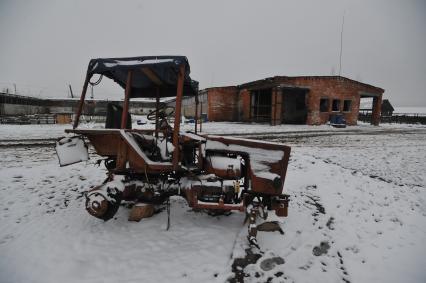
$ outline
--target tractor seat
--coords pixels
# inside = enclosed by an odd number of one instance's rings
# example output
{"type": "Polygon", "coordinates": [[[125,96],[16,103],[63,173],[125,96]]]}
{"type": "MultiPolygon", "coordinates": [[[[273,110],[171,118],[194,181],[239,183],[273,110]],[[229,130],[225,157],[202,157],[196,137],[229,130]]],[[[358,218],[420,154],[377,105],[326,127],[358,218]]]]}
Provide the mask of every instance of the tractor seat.
{"type": "Polygon", "coordinates": [[[172,157],[172,153],[174,148],[171,142],[167,141],[167,138],[160,139],[155,137],[151,135],[146,135],[138,133],[132,133],[135,140],[140,148],[148,157],[150,160],[158,162],[163,161],[170,161],[172,157]]]}

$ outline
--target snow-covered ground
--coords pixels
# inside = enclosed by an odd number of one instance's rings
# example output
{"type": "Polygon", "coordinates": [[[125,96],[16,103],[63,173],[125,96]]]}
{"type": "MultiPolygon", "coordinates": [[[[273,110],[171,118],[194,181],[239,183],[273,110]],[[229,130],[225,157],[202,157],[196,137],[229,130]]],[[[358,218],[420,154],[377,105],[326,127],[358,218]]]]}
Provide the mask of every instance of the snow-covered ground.
{"type": "MultiPolygon", "coordinates": [[[[426,282],[426,244],[426,169],[426,130],[425,126],[391,125],[375,127],[364,124],[344,129],[336,129],[325,126],[284,126],[249,125],[234,123],[205,123],[202,130],[210,133],[241,134],[254,138],[283,142],[292,146],[292,153],[284,189],[291,195],[289,217],[280,220],[285,235],[274,232],[258,232],[258,239],[261,249],[257,263],[245,266],[246,282],[339,282],[426,282]],[[269,260],[276,257],[284,258],[284,264],[267,264],[269,260]],[[324,249],[321,255],[314,255],[318,249],[324,249]]],[[[93,154],[88,162],[60,168],[52,146],[45,144],[31,145],[31,141],[17,142],[24,139],[52,139],[63,135],[64,126],[53,125],[35,126],[0,125],[0,264],[0,282],[223,282],[234,275],[231,267],[235,259],[245,256],[247,247],[247,227],[243,225],[244,215],[240,213],[216,217],[190,211],[182,198],[172,198],[171,228],[166,232],[167,214],[163,212],[137,223],[127,221],[128,209],[121,207],[115,218],[106,222],[91,217],[84,209],[82,193],[92,186],[97,185],[105,179],[105,170],[95,165],[96,158],[93,154]]]]}
{"type": "MultiPolygon", "coordinates": [[[[306,134],[318,132],[336,133],[353,132],[372,132],[393,130],[398,131],[406,129],[426,129],[426,125],[404,124],[383,124],[379,127],[372,126],[368,123],[358,122],[358,126],[352,126],[344,128],[334,128],[328,125],[309,126],[309,125],[284,125],[270,126],[267,124],[252,123],[252,124],[236,122],[208,122],[202,124],[202,132],[208,134],[243,135],[249,135],[262,133],[269,134],[274,134],[295,133],[306,134]]],[[[0,124],[0,142],[8,141],[37,140],[56,139],[65,135],[63,130],[72,128],[72,125],[49,124],[43,125],[12,125],[0,124]]],[[[133,119],[132,129],[151,129],[156,126],[153,124],[137,125],[136,121],[138,116],[133,119]]],[[[89,123],[79,125],[79,128],[104,128],[104,123],[89,123]]],[[[181,131],[194,131],[194,124],[187,123],[181,125],[181,131]]]]}
{"type": "Polygon", "coordinates": [[[422,106],[416,107],[400,107],[396,106],[395,108],[394,106],[394,113],[409,113],[422,114],[426,114],[426,107],[420,107],[422,106]]]}
{"type": "Polygon", "coordinates": [[[329,136],[304,138],[294,143],[292,156],[286,186],[292,197],[291,214],[284,224],[286,234],[283,244],[282,255],[286,260],[286,264],[282,266],[282,272],[297,282],[335,282],[341,278],[353,282],[425,282],[426,276],[424,269],[426,264],[424,239],[426,241],[426,173],[424,166],[426,159],[426,133],[422,131],[418,133],[404,134],[329,136]],[[323,241],[329,242],[330,248],[326,256],[316,257],[309,252],[323,241]]]}

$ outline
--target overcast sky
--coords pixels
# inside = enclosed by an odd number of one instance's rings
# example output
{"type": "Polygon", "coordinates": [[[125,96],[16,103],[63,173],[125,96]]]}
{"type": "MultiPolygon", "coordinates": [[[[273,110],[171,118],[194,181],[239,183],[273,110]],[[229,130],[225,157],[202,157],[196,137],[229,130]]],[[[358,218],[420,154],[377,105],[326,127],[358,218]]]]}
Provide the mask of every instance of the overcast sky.
{"type": "MultiPolygon", "coordinates": [[[[13,89],[14,82],[19,93],[55,97],[67,97],[67,84],[72,83],[75,93],[80,94],[88,62],[91,58],[151,55],[184,55],[188,57],[191,67],[191,76],[200,82],[200,88],[238,84],[275,75],[322,75],[339,74],[340,33],[344,14],[342,75],[354,79],[384,88],[386,97],[396,106],[426,106],[426,1],[348,1],[200,1],[166,1],[60,0],[0,0],[0,90],[6,87],[13,89]]],[[[95,98],[121,96],[121,90],[113,87],[111,83],[103,82],[103,86],[95,88],[95,98]]]]}

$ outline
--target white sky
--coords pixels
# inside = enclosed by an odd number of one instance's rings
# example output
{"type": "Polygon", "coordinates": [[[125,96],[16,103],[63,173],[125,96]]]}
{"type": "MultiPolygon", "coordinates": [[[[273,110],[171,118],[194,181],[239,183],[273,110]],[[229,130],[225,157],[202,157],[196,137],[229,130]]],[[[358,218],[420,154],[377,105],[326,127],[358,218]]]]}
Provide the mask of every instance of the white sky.
{"type": "MultiPolygon", "coordinates": [[[[55,97],[66,97],[68,93],[68,82],[72,84],[75,94],[79,95],[88,63],[91,58],[155,55],[184,55],[188,57],[192,71],[191,76],[200,82],[200,88],[213,86],[232,85],[276,75],[323,75],[338,74],[339,64],[340,33],[343,13],[345,16],[342,75],[384,88],[386,97],[396,106],[426,106],[426,1],[367,1],[201,1],[161,1],[63,0],[0,0],[0,90],[8,86],[13,91],[13,82],[17,87],[18,93],[55,97]]],[[[103,82],[103,86],[95,89],[95,97],[121,97],[121,90],[103,82]]]]}

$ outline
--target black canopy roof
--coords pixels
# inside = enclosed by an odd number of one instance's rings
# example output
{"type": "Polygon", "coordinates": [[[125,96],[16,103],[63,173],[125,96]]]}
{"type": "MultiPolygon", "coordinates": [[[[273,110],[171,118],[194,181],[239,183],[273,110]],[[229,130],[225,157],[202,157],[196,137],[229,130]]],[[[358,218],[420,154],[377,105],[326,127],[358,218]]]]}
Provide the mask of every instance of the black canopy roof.
{"type": "Polygon", "coordinates": [[[128,71],[132,69],[132,87],[130,95],[131,98],[144,97],[156,97],[158,88],[160,92],[160,97],[169,97],[176,96],[177,80],[180,65],[185,65],[185,74],[183,96],[190,96],[195,95],[198,91],[198,82],[191,79],[189,75],[190,73],[190,67],[186,56],[144,56],[142,57],[114,58],[106,58],[92,59],[89,63],[87,73],[90,75],[98,74],[103,75],[113,80],[125,89],[127,80],[128,71]]]}

